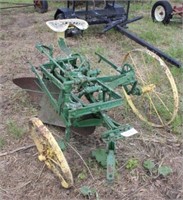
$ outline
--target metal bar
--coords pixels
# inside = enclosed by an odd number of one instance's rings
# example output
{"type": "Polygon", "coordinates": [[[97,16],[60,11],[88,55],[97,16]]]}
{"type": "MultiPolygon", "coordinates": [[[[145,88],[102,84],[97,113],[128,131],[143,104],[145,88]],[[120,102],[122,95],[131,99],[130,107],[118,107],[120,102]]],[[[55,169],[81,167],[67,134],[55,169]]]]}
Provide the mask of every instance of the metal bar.
{"type": "Polygon", "coordinates": [[[56,100],[55,100],[50,92],[43,81],[42,78],[37,71],[35,67],[31,65],[33,67],[31,67],[33,72],[34,72],[39,81],[40,84],[42,88],[42,91],[43,89],[45,94],[46,92],[46,94],[49,98],[51,102],[52,105],[57,112],[58,110],[58,104],[56,100]]]}
{"type": "Polygon", "coordinates": [[[63,87],[63,85],[57,78],[56,79],[54,75],[50,73],[45,69],[43,65],[40,66],[43,73],[43,74],[51,80],[52,80],[53,83],[60,89],[64,88],[63,87]]]}
{"type": "Polygon", "coordinates": [[[119,71],[118,67],[110,61],[104,57],[100,54],[96,52],[94,53],[99,56],[99,61],[97,62],[101,62],[102,60],[108,64],[114,69],[119,72],[122,72],[120,71],[119,71]]]}
{"type": "Polygon", "coordinates": [[[138,16],[140,17],[136,17],[130,20],[124,21],[124,19],[117,20],[109,23],[109,25],[105,28],[104,29],[102,32],[103,32],[103,33],[108,31],[117,26],[117,25],[124,26],[128,24],[139,20],[143,18],[143,16],[138,16]]]}
{"type": "Polygon", "coordinates": [[[182,67],[183,67],[183,64],[180,62],[169,56],[157,48],[140,38],[138,37],[134,34],[130,32],[121,26],[119,25],[116,26],[119,31],[120,32],[122,33],[129,38],[133,40],[139,44],[145,47],[151,51],[155,53],[162,58],[166,59],[165,60],[173,65],[174,65],[179,68],[182,67]]]}
{"type": "Polygon", "coordinates": [[[122,105],[122,99],[114,99],[116,100],[112,100],[107,102],[103,102],[91,103],[85,107],[79,108],[76,110],[77,109],[69,110],[69,116],[72,118],[77,118],[88,114],[100,112],[104,110],[105,111],[118,106],[122,105]]]}
{"type": "Polygon", "coordinates": [[[127,10],[126,11],[127,15],[127,19],[128,21],[129,13],[130,5],[130,1],[127,1],[127,10]]]}

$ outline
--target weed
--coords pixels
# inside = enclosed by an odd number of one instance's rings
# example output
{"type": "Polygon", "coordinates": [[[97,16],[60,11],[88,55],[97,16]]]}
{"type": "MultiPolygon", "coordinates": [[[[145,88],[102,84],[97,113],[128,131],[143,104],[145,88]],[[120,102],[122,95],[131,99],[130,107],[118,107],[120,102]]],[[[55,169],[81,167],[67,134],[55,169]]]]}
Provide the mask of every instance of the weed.
{"type": "Polygon", "coordinates": [[[1,137],[0,138],[0,149],[2,149],[5,144],[5,139],[1,137]]]}
{"type": "Polygon", "coordinates": [[[172,129],[174,133],[178,133],[182,134],[182,128],[183,120],[183,116],[181,115],[177,115],[175,119],[172,123],[172,129]]]}
{"type": "Polygon", "coordinates": [[[150,171],[152,171],[153,168],[154,170],[155,165],[153,161],[149,160],[146,160],[146,162],[145,160],[143,164],[144,168],[145,168],[150,171]]]}
{"type": "Polygon", "coordinates": [[[138,168],[139,162],[137,159],[132,158],[128,160],[125,167],[126,167],[126,169],[130,170],[130,171],[136,168],[137,166],[138,168]]]}
{"type": "Polygon", "coordinates": [[[7,123],[7,127],[8,131],[11,135],[17,139],[21,138],[25,132],[25,129],[22,127],[18,126],[16,122],[12,120],[9,120],[7,123]]]}
{"type": "Polygon", "coordinates": [[[92,157],[96,159],[96,160],[102,167],[106,168],[107,166],[107,153],[105,149],[97,149],[93,151],[92,152],[92,157]]]}
{"type": "Polygon", "coordinates": [[[160,176],[161,175],[165,177],[166,176],[172,173],[172,171],[171,167],[167,166],[162,166],[158,168],[158,172],[160,176]]]}
{"type": "Polygon", "coordinates": [[[90,199],[90,197],[95,195],[96,199],[100,199],[98,198],[98,194],[95,188],[91,188],[87,186],[84,186],[80,188],[80,190],[81,194],[89,199],[90,199]]]}
{"type": "Polygon", "coordinates": [[[164,177],[165,177],[172,173],[172,168],[168,166],[160,166],[157,168],[154,162],[150,160],[145,160],[143,164],[143,167],[149,171],[150,172],[155,172],[159,174],[157,175],[160,175],[164,177]]]}
{"type": "Polygon", "coordinates": [[[86,170],[83,170],[83,171],[79,173],[77,177],[79,178],[77,179],[84,180],[88,177],[87,176],[86,170]]]}

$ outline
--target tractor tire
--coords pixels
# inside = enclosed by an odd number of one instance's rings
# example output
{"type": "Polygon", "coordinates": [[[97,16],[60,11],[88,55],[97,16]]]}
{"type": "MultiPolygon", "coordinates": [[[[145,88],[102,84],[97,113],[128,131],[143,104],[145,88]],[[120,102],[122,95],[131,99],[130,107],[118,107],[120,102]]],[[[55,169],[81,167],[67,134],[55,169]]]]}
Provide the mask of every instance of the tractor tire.
{"type": "Polygon", "coordinates": [[[34,6],[37,12],[42,13],[43,13],[47,12],[48,8],[48,4],[47,0],[34,0],[34,6]]]}
{"type": "Polygon", "coordinates": [[[173,10],[171,4],[167,1],[157,1],[153,6],[151,12],[151,16],[153,21],[156,22],[162,22],[163,24],[167,24],[169,23],[171,18],[172,18],[172,12],[173,10]]]}

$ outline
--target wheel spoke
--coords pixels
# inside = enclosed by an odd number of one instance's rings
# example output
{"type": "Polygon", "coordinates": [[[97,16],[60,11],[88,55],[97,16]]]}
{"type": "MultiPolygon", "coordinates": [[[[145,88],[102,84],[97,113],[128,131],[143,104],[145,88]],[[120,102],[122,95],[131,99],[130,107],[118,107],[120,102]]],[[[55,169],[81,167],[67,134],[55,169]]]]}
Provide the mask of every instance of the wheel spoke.
{"type": "MultiPolygon", "coordinates": [[[[147,69],[148,69],[147,65],[145,61],[145,59],[143,55],[143,52],[141,52],[141,56],[146,70],[147,69]]],[[[145,74],[145,76],[146,74],[149,79],[150,81],[149,73],[145,73],[145,74]]],[[[149,84],[150,84],[150,82],[146,82],[149,84]]],[[[145,72],[145,70],[143,71],[145,72]]]]}
{"type": "Polygon", "coordinates": [[[164,125],[163,121],[158,112],[155,105],[154,104],[149,94],[146,95],[149,97],[150,102],[158,117],[162,125],[164,125]]]}
{"type": "Polygon", "coordinates": [[[140,72],[139,72],[138,68],[135,63],[132,57],[131,58],[131,54],[129,54],[130,57],[133,63],[133,65],[135,68],[140,78],[140,79],[145,86],[146,84],[142,77],[140,72]]]}
{"type": "Polygon", "coordinates": [[[155,91],[154,93],[163,105],[170,114],[172,115],[172,113],[167,106],[166,106],[164,102],[155,91]]]}
{"type": "Polygon", "coordinates": [[[152,52],[148,50],[144,50],[138,49],[128,53],[125,58],[134,68],[136,75],[137,80],[140,84],[139,85],[145,93],[139,97],[134,97],[125,95],[130,106],[136,115],[142,120],[155,127],[162,127],[171,123],[174,119],[178,110],[179,99],[176,85],[172,75],[170,71],[167,66],[162,59],[152,52]],[[150,85],[155,85],[151,90],[150,85]]]}

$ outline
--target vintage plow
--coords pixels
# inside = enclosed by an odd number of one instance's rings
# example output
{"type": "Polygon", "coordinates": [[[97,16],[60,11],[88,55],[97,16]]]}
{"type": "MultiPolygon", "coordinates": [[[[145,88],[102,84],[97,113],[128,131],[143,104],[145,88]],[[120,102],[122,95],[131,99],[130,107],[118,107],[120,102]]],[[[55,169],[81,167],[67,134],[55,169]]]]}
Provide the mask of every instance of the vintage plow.
{"type": "MultiPolygon", "coordinates": [[[[65,128],[65,142],[68,143],[72,133],[78,133],[87,137],[88,134],[92,134],[97,126],[103,126],[107,129],[101,135],[102,140],[106,143],[107,159],[107,178],[110,182],[114,179],[115,165],[115,145],[117,140],[134,135],[138,132],[131,126],[127,124],[120,124],[107,114],[109,110],[118,107],[123,106],[125,95],[132,107],[137,113],[140,118],[152,125],[160,127],[169,124],[174,119],[178,109],[178,95],[176,86],[173,78],[166,64],[155,54],[149,51],[145,50],[145,55],[143,56],[144,51],[130,52],[125,55],[121,65],[116,65],[99,53],[95,53],[100,65],[102,62],[105,67],[104,71],[109,75],[102,75],[102,70],[98,67],[92,67],[86,57],[78,53],[72,53],[65,43],[64,39],[58,38],[58,46],[64,54],[57,57],[53,57],[53,47],[40,44],[36,45],[37,50],[48,58],[48,62],[36,67],[31,64],[31,68],[36,77],[13,79],[14,83],[29,92],[34,99],[41,99],[41,109],[39,117],[42,121],[37,118],[31,119],[31,133],[39,152],[39,159],[44,162],[60,179],[63,187],[68,188],[73,185],[73,181],[72,174],[61,150],[53,136],[46,127],[42,123],[57,125],[65,128]],[[150,65],[146,65],[146,62],[153,63],[153,67],[161,68],[167,75],[164,80],[165,85],[162,86],[162,80],[157,77],[153,80],[151,74],[146,75],[146,73],[152,73],[155,68],[150,68],[150,65]],[[144,114],[138,111],[140,104],[144,107],[144,114]],[[140,99],[136,107],[133,97],[140,99]],[[138,66],[140,60],[140,67],[144,67],[140,74],[138,66]],[[154,60],[158,61],[154,66],[154,60]],[[167,86],[169,90],[167,94],[167,86]]],[[[80,28],[84,27],[87,28],[86,24],[80,20],[54,20],[47,24],[55,30],[66,30],[70,24],[80,28]]]]}

